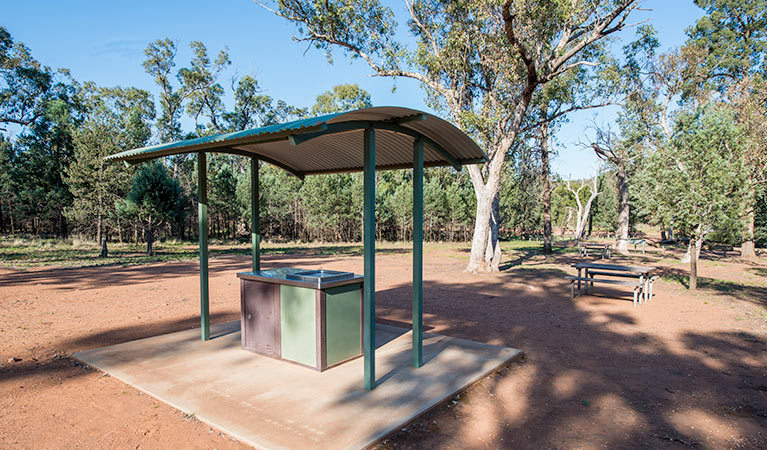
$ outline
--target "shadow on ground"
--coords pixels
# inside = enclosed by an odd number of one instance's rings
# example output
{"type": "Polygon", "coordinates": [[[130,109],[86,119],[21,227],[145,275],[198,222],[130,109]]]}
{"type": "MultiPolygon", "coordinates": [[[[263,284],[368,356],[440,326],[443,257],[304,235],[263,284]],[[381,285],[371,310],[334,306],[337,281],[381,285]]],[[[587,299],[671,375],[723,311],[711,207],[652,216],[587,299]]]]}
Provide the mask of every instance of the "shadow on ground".
{"type": "MultiPolygon", "coordinates": [[[[425,325],[439,334],[522,349],[528,357],[488,378],[458,398],[429,413],[391,437],[382,446],[397,448],[453,448],[470,445],[481,428],[482,448],[576,448],[584,444],[610,448],[638,448],[717,447],[767,448],[767,344],[761,336],[748,333],[686,331],[674,340],[648,332],[631,312],[627,292],[599,290],[606,296],[615,294],[625,301],[626,309],[618,307],[615,299],[587,296],[571,301],[562,270],[543,265],[572,263],[572,256],[562,252],[540,261],[513,259],[501,275],[454,282],[427,280],[424,284],[425,325]]],[[[196,276],[197,268],[187,263],[101,272],[81,269],[62,269],[14,274],[0,279],[0,286],[24,282],[60,285],[62,289],[98,288],[113,283],[143,283],[161,277],[196,276]]],[[[198,317],[168,322],[154,322],[76,337],[60,343],[69,353],[198,326],[198,317]]],[[[407,280],[377,293],[377,315],[386,323],[400,325],[409,323],[411,287],[407,280]]],[[[54,355],[49,362],[26,361],[0,371],[0,381],[11,382],[38,375],[42,371],[64,371],[76,363],[62,355],[54,355]]],[[[764,288],[719,283],[702,279],[701,287],[724,296],[733,296],[764,305],[767,294],[764,288]]],[[[247,269],[249,263],[246,257],[220,257],[213,262],[212,273],[247,269]]],[[[313,266],[323,262],[307,255],[272,258],[272,268],[284,264],[313,266]]],[[[663,276],[684,283],[683,273],[669,269],[663,276]]],[[[394,407],[402,398],[386,398],[381,401],[394,407]]],[[[213,321],[231,320],[236,317],[214,315],[213,321]]]]}
{"type": "MultiPolygon", "coordinates": [[[[615,302],[614,298],[604,300],[588,296],[569,300],[567,287],[555,270],[548,274],[516,270],[508,275],[517,283],[544,283],[547,288],[522,294],[491,295],[492,286],[482,286],[429,282],[424,287],[424,311],[441,334],[523,349],[528,358],[498,373],[458,401],[481,404],[487,447],[577,448],[579,442],[609,448],[657,447],[688,445],[714,449],[726,439],[707,441],[710,431],[705,424],[693,421],[691,429],[683,413],[714,423],[731,423],[735,431],[729,444],[755,448],[767,445],[767,379],[764,367],[767,344],[757,336],[747,333],[685,333],[681,339],[682,349],[669,348],[668,343],[642,330],[630,315],[619,312],[595,314],[577,306],[579,302],[615,302]],[[509,397],[509,387],[521,373],[535,373],[530,384],[515,390],[519,398],[509,397]],[[522,411],[509,412],[509,401],[522,411]],[[609,325],[619,323],[621,332],[609,325]]],[[[384,443],[387,448],[439,448],[456,447],[456,436],[471,435],[478,423],[445,406],[428,414],[384,443]]],[[[377,293],[379,316],[409,317],[408,284],[377,293]]],[[[393,406],[402,399],[385,399],[393,406]]]]}

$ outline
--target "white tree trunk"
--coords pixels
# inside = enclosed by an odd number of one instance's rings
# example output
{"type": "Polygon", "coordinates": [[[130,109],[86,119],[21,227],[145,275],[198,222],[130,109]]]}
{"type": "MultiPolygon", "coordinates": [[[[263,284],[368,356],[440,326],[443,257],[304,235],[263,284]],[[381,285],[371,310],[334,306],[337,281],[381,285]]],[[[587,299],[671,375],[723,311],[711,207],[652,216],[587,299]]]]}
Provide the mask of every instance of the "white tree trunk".
{"type": "Polygon", "coordinates": [[[699,237],[696,239],[692,239],[688,242],[688,246],[687,251],[681,259],[681,263],[689,263],[691,258],[691,250],[693,245],[695,245],[696,257],[696,262],[700,257],[700,253],[703,241],[702,230],[702,225],[697,225],[695,234],[699,237]]]}
{"type": "Polygon", "coordinates": [[[596,175],[593,180],[593,186],[589,198],[585,205],[581,202],[579,194],[587,185],[584,183],[576,190],[571,187],[569,179],[566,188],[574,195],[577,207],[577,212],[575,234],[575,239],[582,239],[584,236],[592,203],[594,200],[600,193],[597,188],[597,184],[600,170],[598,170],[596,175]]]}
{"type": "Polygon", "coordinates": [[[616,251],[622,254],[629,254],[628,240],[629,236],[629,227],[630,211],[629,198],[628,179],[625,170],[618,166],[617,179],[619,197],[618,206],[619,211],[618,218],[617,240],[616,251]]]}
{"type": "Polygon", "coordinates": [[[475,194],[477,202],[477,209],[469,264],[467,266],[465,271],[473,273],[488,271],[489,269],[485,262],[485,255],[489,239],[488,237],[489,233],[491,210],[491,202],[485,186],[479,189],[475,185],[475,194]]]}

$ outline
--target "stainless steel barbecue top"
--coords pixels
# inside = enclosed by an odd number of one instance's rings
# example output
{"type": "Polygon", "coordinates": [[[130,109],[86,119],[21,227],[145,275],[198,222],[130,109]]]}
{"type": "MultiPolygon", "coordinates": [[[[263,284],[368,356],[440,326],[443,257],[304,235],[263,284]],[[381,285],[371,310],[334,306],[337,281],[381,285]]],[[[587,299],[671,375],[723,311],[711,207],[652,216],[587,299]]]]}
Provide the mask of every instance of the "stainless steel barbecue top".
{"type": "Polygon", "coordinates": [[[354,273],[348,272],[337,271],[322,269],[317,270],[310,270],[285,274],[285,278],[296,280],[310,282],[316,282],[319,287],[324,282],[329,282],[353,277],[354,273]]]}

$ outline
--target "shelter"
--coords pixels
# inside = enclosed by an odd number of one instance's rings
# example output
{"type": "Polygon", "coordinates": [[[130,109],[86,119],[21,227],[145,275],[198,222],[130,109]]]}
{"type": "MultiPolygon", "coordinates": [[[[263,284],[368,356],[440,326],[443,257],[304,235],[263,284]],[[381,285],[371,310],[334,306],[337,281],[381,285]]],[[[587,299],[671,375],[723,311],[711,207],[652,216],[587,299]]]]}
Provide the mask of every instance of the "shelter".
{"type": "Polygon", "coordinates": [[[451,166],[458,170],[464,165],[486,162],[487,157],[472,139],[452,124],[436,116],[412,109],[397,107],[374,107],[348,112],[331,114],[269,126],[130,150],[109,156],[106,160],[119,160],[134,164],[170,155],[197,153],[198,159],[201,329],[201,340],[210,340],[208,273],[207,153],[226,153],[251,157],[251,201],[252,265],[254,271],[260,270],[259,182],[258,175],[259,160],[270,163],[300,178],[307,175],[362,171],[364,175],[364,201],[363,224],[364,262],[363,309],[364,387],[369,390],[375,388],[375,170],[413,168],[413,338],[412,363],[415,368],[422,366],[422,281],[423,167],[451,166]]]}

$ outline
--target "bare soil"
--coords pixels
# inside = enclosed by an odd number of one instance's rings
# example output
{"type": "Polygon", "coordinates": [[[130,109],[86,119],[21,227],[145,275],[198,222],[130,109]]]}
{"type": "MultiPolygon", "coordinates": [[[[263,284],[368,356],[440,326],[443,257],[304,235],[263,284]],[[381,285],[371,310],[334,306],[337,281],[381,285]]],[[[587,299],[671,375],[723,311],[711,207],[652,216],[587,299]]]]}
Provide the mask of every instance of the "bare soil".
{"type": "MultiPolygon", "coordinates": [[[[597,286],[594,295],[571,299],[563,276],[578,257],[572,252],[546,257],[535,252],[510,250],[502,273],[474,275],[463,273],[469,250],[463,246],[432,244],[425,248],[424,321],[428,331],[522,349],[526,358],[483,380],[458,397],[422,417],[379,445],[383,448],[767,448],[767,261],[745,262],[708,254],[700,265],[701,289],[693,294],[686,290],[685,268],[676,261],[674,253],[612,258],[613,263],[656,264],[663,267],[664,278],[657,283],[653,301],[634,309],[628,289],[597,286]]],[[[126,267],[55,268],[21,271],[0,269],[0,448],[213,448],[245,448],[230,437],[94,369],[80,365],[69,356],[74,352],[195,327],[199,325],[198,270],[195,261],[126,267]]],[[[411,256],[401,245],[376,257],[377,316],[384,323],[408,325],[411,314],[411,256]]],[[[239,286],[235,274],[250,267],[246,256],[221,256],[211,260],[211,312],[214,323],[239,318],[239,286]]],[[[331,256],[305,254],[267,256],[263,266],[319,267],[362,272],[362,258],[355,254],[331,256]]]]}

